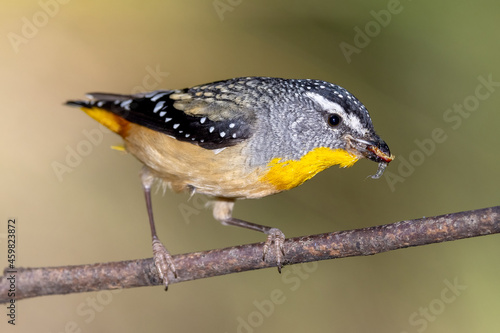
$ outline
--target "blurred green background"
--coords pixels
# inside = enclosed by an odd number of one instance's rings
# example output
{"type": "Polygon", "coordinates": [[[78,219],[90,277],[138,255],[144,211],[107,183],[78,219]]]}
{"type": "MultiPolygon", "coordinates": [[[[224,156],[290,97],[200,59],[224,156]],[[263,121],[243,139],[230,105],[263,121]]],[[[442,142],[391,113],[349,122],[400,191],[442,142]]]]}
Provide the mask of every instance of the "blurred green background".
{"type": "MultiPolygon", "coordinates": [[[[92,263],[151,257],[146,211],[138,175],[140,164],[132,157],[108,148],[121,143],[117,135],[104,132],[102,142],[91,143],[85,133],[102,133],[98,125],[81,111],[61,105],[68,99],[82,98],[87,91],[130,92],[142,90],[180,88],[238,76],[273,76],[291,78],[314,78],[337,83],[355,94],[369,109],[376,129],[397,157],[381,180],[365,179],[376,171],[376,164],[365,160],[347,170],[332,167],[297,189],[264,199],[243,201],[236,206],[235,217],[281,228],[288,237],[350,229],[497,205],[500,198],[499,156],[500,54],[500,4],[495,1],[254,1],[242,0],[190,1],[21,1],[2,1],[0,70],[2,159],[0,166],[2,185],[0,196],[3,222],[9,217],[18,218],[18,265],[31,267],[92,263]],[[69,152],[79,149],[85,153],[81,157],[65,162],[69,152]],[[430,144],[435,129],[442,129],[441,142],[430,144]],[[69,168],[63,174],[53,171],[58,163],[69,168]]],[[[23,332],[183,331],[188,332],[289,332],[312,331],[347,332],[499,332],[498,309],[500,305],[500,244],[498,235],[402,250],[369,257],[328,261],[286,268],[280,277],[275,268],[173,285],[166,294],[160,287],[37,298],[19,302],[17,326],[9,330],[23,332]],[[272,293],[282,295],[274,305],[272,293]]],[[[172,253],[185,253],[264,240],[260,234],[219,225],[202,206],[206,198],[158,192],[153,199],[160,237],[172,253]]],[[[2,266],[6,266],[5,237],[1,239],[2,266]]],[[[4,308],[0,327],[7,327],[4,308]]]]}

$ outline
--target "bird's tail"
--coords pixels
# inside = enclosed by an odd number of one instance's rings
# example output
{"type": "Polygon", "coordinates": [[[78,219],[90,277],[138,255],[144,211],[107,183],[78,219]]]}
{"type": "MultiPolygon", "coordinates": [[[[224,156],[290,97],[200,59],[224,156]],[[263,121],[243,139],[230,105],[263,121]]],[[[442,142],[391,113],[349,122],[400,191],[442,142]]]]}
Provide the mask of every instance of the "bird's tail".
{"type": "Polygon", "coordinates": [[[90,93],[86,95],[90,100],[71,100],[66,102],[65,105],[79,107],[91,117],[114,132],[115,132],[124,137],[126,136],[131,123],[126,120],[127,116],[123,113],[128,111],[124,104],[125,103],[130,103],[133,96],[129,95],[125,95],[105,93],[90,93]]]}

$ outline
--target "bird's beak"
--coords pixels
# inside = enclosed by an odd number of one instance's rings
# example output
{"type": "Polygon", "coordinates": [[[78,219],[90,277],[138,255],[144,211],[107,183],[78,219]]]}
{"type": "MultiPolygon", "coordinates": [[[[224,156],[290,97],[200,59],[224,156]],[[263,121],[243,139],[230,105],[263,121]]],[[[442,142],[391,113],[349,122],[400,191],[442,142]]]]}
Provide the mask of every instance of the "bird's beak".
{"type": "Polygon", "coordinates": [[[376,174],[370,177],[377,179],[381,177],[388,163],[392,161],[394,157],[390,152],[390,150],[388,146],[382,139],[375,135],[374,137],[367,139],[360,139],[347,135],[345,138],[347,142],[347,150],[359,156],[360,155],[373,161],[379,163],[379,167],[376,174]]]}

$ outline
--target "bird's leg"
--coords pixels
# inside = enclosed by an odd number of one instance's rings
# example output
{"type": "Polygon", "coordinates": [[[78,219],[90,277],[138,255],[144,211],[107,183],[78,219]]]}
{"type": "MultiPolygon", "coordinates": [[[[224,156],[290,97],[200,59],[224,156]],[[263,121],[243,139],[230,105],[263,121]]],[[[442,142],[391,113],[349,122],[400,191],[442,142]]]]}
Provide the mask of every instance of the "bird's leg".
{"type": "Polygon", "coordinates": [[[265,260],[266,256],[271,249],[274,243],[274,249],[278,271],[281,273],[283,258],[285,254],[284,249],[285,234],[279,229],[257,224],[249,222],[232,217],[232,212],[234,204],[234,200],[230,200],[219,198],[214,201],[213,212],[214,217],[224,225],[228,225],[241,227],[261,232],[268,235],[263,250],[263,260],[265,260]]]}
{"type": "Polygon", "coordinates": [[[151,187],[154,181],[154,177],[146,167],[143,167],[141,174],[141,180],[144,192],[150,227],[151,231],[153,255],[155,265],[166,289],[168,289],[168,272],[169,270],[177,277],[176,269],[175,268],[172,257],[158,238],[156,231],[153,215],[151,196],[151,187]]]}

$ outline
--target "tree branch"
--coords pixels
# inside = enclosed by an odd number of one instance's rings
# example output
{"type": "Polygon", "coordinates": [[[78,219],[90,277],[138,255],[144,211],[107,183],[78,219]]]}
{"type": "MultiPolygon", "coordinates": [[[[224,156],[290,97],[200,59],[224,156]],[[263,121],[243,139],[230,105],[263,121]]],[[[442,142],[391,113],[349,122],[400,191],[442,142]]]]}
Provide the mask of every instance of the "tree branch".
{"type": "MultiPolygon", "coordinates": [[[[285,240],[285,264],[294,264],[329,259],[370,255],[408,247],[437,243],[491,234],[500,233],[500,206],[419,219],[360,229],[293,238],[285,240]]],[[[126,261],[74,266],[35,268],[18,268],[16,274],[6,270],[0,280],[0,303],[9,302],[8,291],[13,287],[11,275],[15,275],[15,300],[31,297],[146,286],[161,285],[152,258],[126,261]]],[[[270,267],[275,267],[274,257],[270,255],[266,262],[262,261],[263,242],[194,253],[174,255],[174,261],[179,278],[169,275],[170,284],[186,281],[270,267]]]]}

